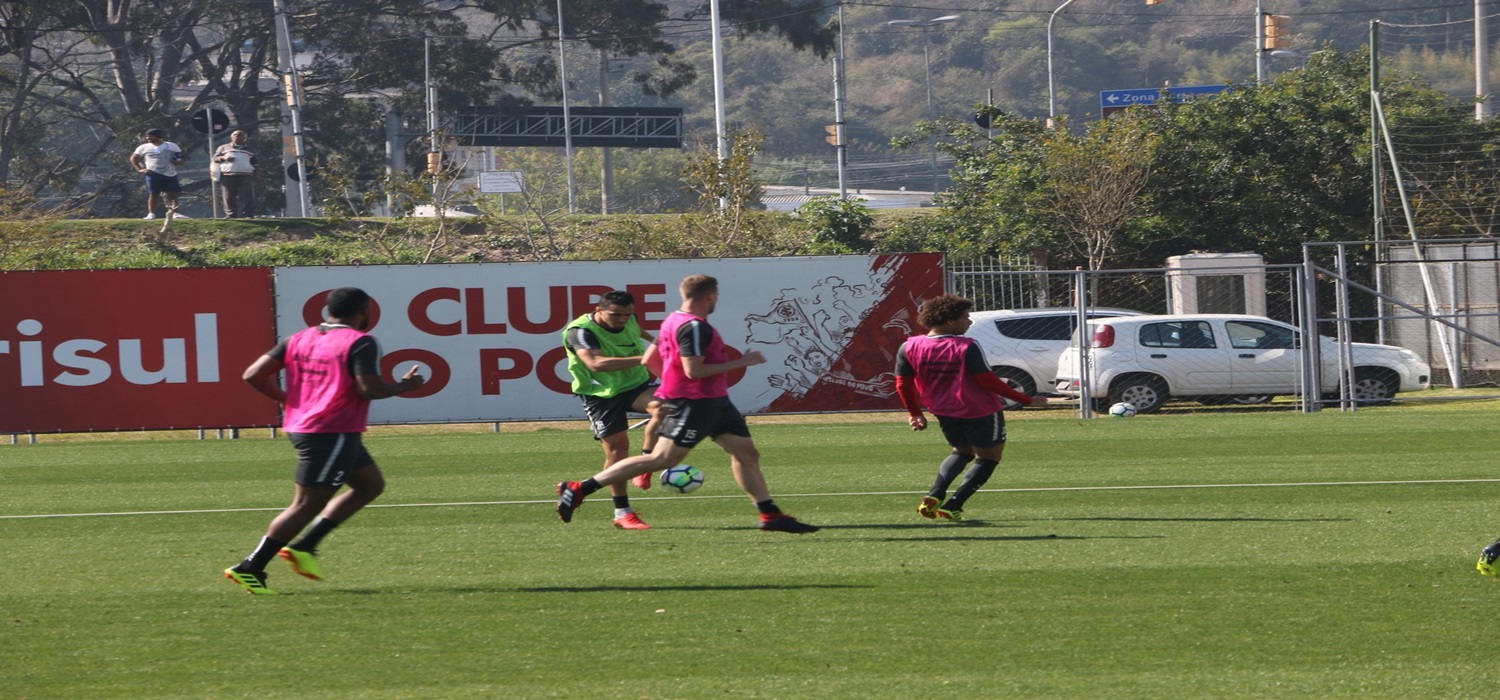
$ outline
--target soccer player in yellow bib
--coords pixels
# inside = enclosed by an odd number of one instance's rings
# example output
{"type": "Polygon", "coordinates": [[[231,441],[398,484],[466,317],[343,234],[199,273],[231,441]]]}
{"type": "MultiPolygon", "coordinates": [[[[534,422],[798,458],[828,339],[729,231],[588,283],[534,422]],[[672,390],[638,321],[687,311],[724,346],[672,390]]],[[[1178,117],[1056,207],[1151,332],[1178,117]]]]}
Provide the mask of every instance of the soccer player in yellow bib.
{"type": "MultiPolygon", "coordinates": [[[[565,328],[563,336],[574,393],[580,397],[595,436],[605,451],[605,468],[629,456],[628,413],[643,413],[649,416],[644,435],[643,451],[650,454],[657,438],[655,430],[659,421],[659,404],[654,392],[656,384],[649,370],[641,361],[649,340],[642,330],[635,315],[635,297],[627,291],[612,291],[602,296],[595,310],[576,319],[565,328]]],[[[650,529],[629,504],[626,483],[610,485],[614,508],[614,526],[623,529],[650,529]]],[[[645,472],[632,481],[639,489],[650,489],[653,474],[645,472]]]]}

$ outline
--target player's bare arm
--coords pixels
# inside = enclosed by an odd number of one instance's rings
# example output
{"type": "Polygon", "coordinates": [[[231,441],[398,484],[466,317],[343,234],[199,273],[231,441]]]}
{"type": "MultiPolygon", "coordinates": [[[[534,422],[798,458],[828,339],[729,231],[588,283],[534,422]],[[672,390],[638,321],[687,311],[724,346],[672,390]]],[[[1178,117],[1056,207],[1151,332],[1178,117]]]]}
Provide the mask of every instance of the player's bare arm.
{"type": "Polygon", "coordinates": [[[425,382],[425,378],[417,373],[419,365],[413,365],[406,373],[399,382],[393,383],[385,382],[381,376],[369,374],[360,374],[355,376],[356,388],[361,397],[373,400],[397,396],[420,388],[425,382]]]}
{"type": "Polygon", "coordinates": [[[286,395],[280,386],[277,377],[279,373],[284,367],[284,363],[269,355],[262,355],[243,373],[242,378],[258,392],[280,403],[285,403],[286,395]]]}
{"type": "Polygon", "coordinates": [[[702,356],[681,356],[681,361],[684,373],[689,379],[698,380],[712,377],[741,368],[765,363],[766,359],[760,351],[750,351],[740,357],[724,363],[711,364],[706,362],[702,356]]]}
{"type": "Polygon", "coordinates": [[[575,354],[591,372],[600,372],[621,371],[635,368],[641,365],[645,356],[612,357],[605,355],[602,351],[594,349],[575,349],[575,354]]]}
{"type": "Polygon", "coordinates": [[[663,359],[656,345],[652,344],[647,347],[645,353],[641,359],[641,364],[645,366],[655,377],[661,377],[663,373],[663,359]]]}

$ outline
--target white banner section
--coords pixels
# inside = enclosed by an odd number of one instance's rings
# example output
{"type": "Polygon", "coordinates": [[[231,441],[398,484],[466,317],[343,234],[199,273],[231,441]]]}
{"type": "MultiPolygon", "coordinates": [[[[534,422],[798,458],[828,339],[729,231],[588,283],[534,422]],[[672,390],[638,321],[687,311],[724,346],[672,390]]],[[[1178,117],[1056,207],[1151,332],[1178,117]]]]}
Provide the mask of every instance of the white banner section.
{"type": "Polygon", "coordinates": [[[745,413],[884,410],[898,408],[891,375],[896,347],[914,331],[917,305],[943,290],[942,256],[936,254],[904,255],[438,265],[276,268],[277,332],[282,338],[320,321],[326,292],[345,285],[362,288],[376,300],[376,312],[370,332],[380,342],[386,379],[396,378],[416,362],[429,380],[423,390],[373,404],[372,423],[410,423],[582,419],[582,404],[571,394],[561,330],[572,320],[595,309],[599,295],[617,288],[633,292],[642,327],[653,336],[667,314],[680,306],[679,282],[690,274],[707,274],[719,279],[720,302],[709,320],[734,353],[755,349],[765,354],[768,362],[731,375],[730,396],[745,413]]]}

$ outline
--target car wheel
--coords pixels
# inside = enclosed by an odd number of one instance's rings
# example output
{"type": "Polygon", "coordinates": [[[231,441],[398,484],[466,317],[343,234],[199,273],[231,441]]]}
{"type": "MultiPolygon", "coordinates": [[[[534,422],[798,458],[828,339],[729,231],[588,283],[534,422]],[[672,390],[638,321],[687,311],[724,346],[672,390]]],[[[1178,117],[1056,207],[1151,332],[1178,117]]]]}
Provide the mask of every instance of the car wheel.
{"type": "Polygon", "coordinates": [[[1386,405],[1390,403],[1395,394],[1398,387],[1396,378],[1389,370],[1371,369],[1361,369],[1356,371],[1351,395],[1355,403],[1361,405],[1386,405]]]}
{"type": "MultiPolygon", "coordinates": [[[[1033,381],[1028,372],[1012,367],[993,367],[992,369],[996,375],[1011,387],[1028,396],[1035,396],[1037,392],[1033,381]]],[[[1006,409],[1016,409],[1023,404],[1008,399],[1004,399],[1006,409]]]]}
{"type": "Polygon", "coordinates": [[[1168,398],[1168,391],[1165,383],[1160,378],[1149,376],[1133,376],[1116,380],[1115,385],[1111,387],[1109,398],[1110,402],[1122,402],[1131,403],[1138,413],[1152,413],[1158,411],[1168,398]]]}

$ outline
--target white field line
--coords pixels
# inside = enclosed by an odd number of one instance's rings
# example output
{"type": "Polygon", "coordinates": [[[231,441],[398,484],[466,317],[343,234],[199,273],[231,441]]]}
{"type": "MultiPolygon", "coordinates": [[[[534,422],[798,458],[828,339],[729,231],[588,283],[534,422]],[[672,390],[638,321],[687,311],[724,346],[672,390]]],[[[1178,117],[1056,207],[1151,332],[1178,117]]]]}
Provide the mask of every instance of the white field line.
{"type": "MultiPolygon", "coordinates": [[[[1152,490],[1356,486],[1451,485],[1485,483],[1500,483],[1500,479],[1434,479],[1427,480],[1340,481],[1336,482],[1292,482],[1213,484],[1047,487],[983,489],[983,493],[1007,493],[1152,490]]],[[[95,517],[143,516],[190,514],[210,514],[282,511],[284,507],[138,511],[12,515],[0,515],[0,520],[95,517]]],[[[366,508],[419,508],[551,504],[553,499],[542,500],[486,501],[424,503],[372,504],[366,508]]],[[[778,498],[904,496],[920,493],[911,491],[779,494],[778,498]]],[[[674,498],[713,499],[744,499],[743,493],[730,495],[700,496],[671,495],[665,496],[633,496],[633,500],[662,500],[674,498]]]]}

